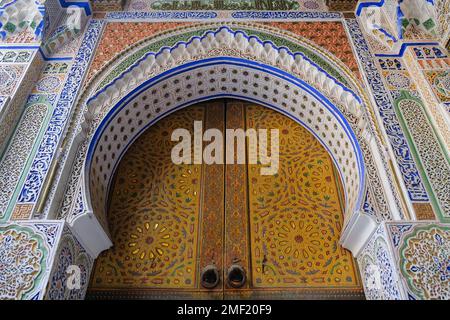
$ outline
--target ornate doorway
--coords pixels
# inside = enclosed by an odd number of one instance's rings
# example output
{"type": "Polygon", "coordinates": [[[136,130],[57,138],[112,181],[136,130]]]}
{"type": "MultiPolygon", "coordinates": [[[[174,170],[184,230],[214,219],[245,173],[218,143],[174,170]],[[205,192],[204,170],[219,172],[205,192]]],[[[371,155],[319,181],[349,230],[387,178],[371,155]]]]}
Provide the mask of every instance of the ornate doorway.
{"type": "Polygon", "coordinates": [[[114,247],[102,253],[98,258],[92,275],[88,298],[244,298],[363,298],[363,292],[354,260],[350,252],[341,247],[338,243],[343,221],[342,187],[333,163],[326,150],[312,134],[296,122],[278,112],[247,102],[232,100],[215,100],[179,110],[159,121],[144,132],[130,147],[117,167],[109,198],[108,221],[114,247]],[[262,164],[208,164],[176,165],[171,161],[171,151],[176,142],[171,142],[171,132],[179,127],[194,131],[193,121],[203,121],[204,129],[216,128],[224,132],[226,128],[279,129],[280,153],[278,174],[270,176],[259,175],[262,164]]]}

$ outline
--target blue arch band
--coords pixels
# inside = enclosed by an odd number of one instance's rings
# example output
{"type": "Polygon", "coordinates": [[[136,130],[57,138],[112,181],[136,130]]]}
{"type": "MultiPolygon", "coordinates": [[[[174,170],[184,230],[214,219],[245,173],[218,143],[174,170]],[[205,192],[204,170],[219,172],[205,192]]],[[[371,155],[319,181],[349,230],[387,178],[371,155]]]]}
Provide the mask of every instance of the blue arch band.
{"type": "MultiPolygon", "coordinates": [[[[97,146],[99,139],[112,120],[126,105],[140,94],[155,85],[176,75],[203,67],[219,65],[228,65],[238,67],[245,67],[276,76],[285,80],[305,91],[321,102],[324,107],[331,112],[342,127],[349,138],[351,142],[353,150],[357,156],[358,170],[360,177],[360,185],[356,208],[360,207],[362,201],[365,178],[365,170],[362,152],[358,143],[355,135],[350,125],[338,108],[333,104],[319,91],[304,81],[286,72],[271,66],[262,63],[234,57],[215,57],[192,62],[175,67],[147,80],[143,83],[131,91],[117,103],[113,107],[102,120],[95,132],[89,145],[86,158],[85,177],[89,177],[93,154],[97,146]]],[[[199,98],[180,105],[160,115],[149,123],[136,134],[128,143],[117,160],[113,172],[128,148],[139,136],[143,132],[150,126],[162,118],[173,112],[187,106],[200,102],[213,99],[227,97],[241,99],[258,103],[276,110],[289,117],[299,123],[311,132],[322,144],[326,148],[337,168],[342,179],[342,173],[336,160],[333,155],[323,142],[319,136],[306,125],[303,121],[288,113],[284,110],[278,107],[250,97],[230,94],[218,94],[199,98]]],[[[108,193],[110,186],[108,182],[108,193]]]]}

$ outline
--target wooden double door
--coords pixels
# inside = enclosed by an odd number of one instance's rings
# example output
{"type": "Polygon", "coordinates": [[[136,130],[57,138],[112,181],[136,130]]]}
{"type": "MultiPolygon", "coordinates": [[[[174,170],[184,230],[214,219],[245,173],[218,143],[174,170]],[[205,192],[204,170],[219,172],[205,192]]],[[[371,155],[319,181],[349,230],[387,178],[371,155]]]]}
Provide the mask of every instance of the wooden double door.
{"type": "MultiPolygon", "coordinates": [[[[144,298],[159,299],[198,298],[212,299],[309,298],[362,298],[363,294],[356,266],[350,252],[342,248],[338,242],[342,226],[341,186],[332,162],[327,152],[311,133],[291,119],[277,112],[255,104],[236,100],[215,100],[179,110],[159,121],[140,136],[129,149],[119,164],[110,194],[108,214],[110,231],[114,246],[100,255],[95,264],[87,298],[144,298]],[[203,130],[214,128],[225,134],[225,129],[279,129],[279,157],[277,173],[263,176],[260,169],[268,164],[258,163],[249,164],[249,153],[255,151],[249,140],[245,141],[246,164],[174,164],[172,151],[177,142],[171,139],[174,129],[187,129],[192,139],[191,147],[194,153],[194,121],[201,121],[203,130]]],[[[226,159],[226,144],[238,142],[224,140],[222,156],[226,159]]],[[[203,142],[204,149],[212,142],[203,142]]]]}

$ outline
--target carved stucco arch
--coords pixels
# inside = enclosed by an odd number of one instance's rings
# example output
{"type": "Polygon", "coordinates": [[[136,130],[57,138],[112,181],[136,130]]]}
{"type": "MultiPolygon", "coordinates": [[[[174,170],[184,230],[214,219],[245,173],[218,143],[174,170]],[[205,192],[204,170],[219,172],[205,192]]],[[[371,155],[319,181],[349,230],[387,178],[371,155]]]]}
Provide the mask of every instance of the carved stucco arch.
{"type": "Polygon", "coordinates": [[[195,36],[201,36],[208,31],[213,32],[222,28],[238,31],[242,31],[249,36],[255,36],[261,40],[272,43],[279,47],[285,47],[294,52],[302,52],[319,64],[317,60],[318,59],[327,66],[320,66],[329,73],[333,73],[334,77],[338,76],[347,86],[357,92],[367,104],[368,98],[361,86],[360,79],[350,70],[348,66],[329,51],[324,48],[317,45],[313,42],[295,33],[263,24],[234,21],[224,22],[214,22],[194,23],[191,25],[177,27],[160,32],[136,42],[117,54],[110,60],[92,74],[89,80],[91,87],[86,91],[90,96],[109,83],[122,72],[130,66],[125,63],[131,56],[138,55],[134,59],[135,62],[142,54],[142,49],[146,49],[149,52],[157,52],[161,48],[174,46],[177,42],[188,41],[195,36]],[[119,72],[113,72],[120,68],[119,72]]]}
{"type": "MultiPolygon", "coordinates": [[[[222,97],[237,98],[255,102],[279,111],[292,118],[312,132],[327,149],[335,163],[344,185],[346,202],[345,225],[358,218],[365,187],[364,162],[358,140],[368,137],[363,102],[358,94],[335,79],[301,53],[293,53],[283,47],[278,47],[269,41],[262,41],[256,37],[249,37],[242,33],[224,27],[168,48],[163,48],[160,52],[147,54],[116,79],[89,98],[81,133],[77,136],[79,141],[84,141],[86,148],[77,201],[68,220],[94,256],[111,245],[108,235],[105,208],[111,178],[118,162],[129,146],[146,127],[174,111],[201,101],[222,97]],[[116,137],[115,141],[123,140],[125,134],[118,125],[119,118],[126,123],[131,120],[132,125],[125,126],[126,130],[134,129],[126,134],[126,140],[111,146],[106,137],[116,137]],[[176,96],[175,84],[181,84],[184,80],[186,85],[176,96]],[[106,161],[107,155],[116,147],[114,159],[106,161]],[[196,77],[201,78],[188,86],[188,81],[196,77]],[[306,96],[308,103],[301,103],[306,96]],[[106,166],[100,169],[102,161],[106,166]],[[252,77],[253,81],[248,81],[248,77],[252,77]],[[337,145],[339,140],[344,145],[337,145]],[[347,153],[340,155],[347,148],[347,153]]],[[[373,221],[366,219],[362,228],[373,229],[373,221]]],[[[99,81],[89,86],[91,90],[99,81]]]]}

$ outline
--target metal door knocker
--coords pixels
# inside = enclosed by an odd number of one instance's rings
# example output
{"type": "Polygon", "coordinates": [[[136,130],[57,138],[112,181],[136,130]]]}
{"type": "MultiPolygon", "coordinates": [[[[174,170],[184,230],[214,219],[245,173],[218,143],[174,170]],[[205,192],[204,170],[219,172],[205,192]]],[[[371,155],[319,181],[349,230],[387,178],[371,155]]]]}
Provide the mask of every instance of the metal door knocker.
{"type": "Polygon", "coordinates": [[[218,270],[216,266],[214,265],[208,265],[203,268],[203,269],[201,273],[201,284],[204,288],[211,289],[217,286],[220,280],[220,278],[218,270]]]}
{"type": "Polygon", "coordinates": [[[244,269],[244,268],[237,264],[234,264],[229,267],[227,274],[227,282],[230,287],[236,288],[240,288],[245,284],[246,280],[246,273],[244,269]]]}

